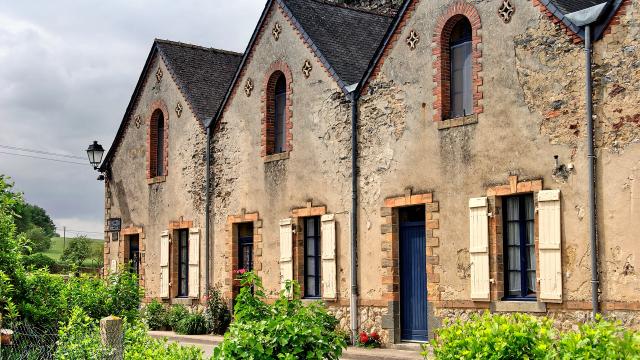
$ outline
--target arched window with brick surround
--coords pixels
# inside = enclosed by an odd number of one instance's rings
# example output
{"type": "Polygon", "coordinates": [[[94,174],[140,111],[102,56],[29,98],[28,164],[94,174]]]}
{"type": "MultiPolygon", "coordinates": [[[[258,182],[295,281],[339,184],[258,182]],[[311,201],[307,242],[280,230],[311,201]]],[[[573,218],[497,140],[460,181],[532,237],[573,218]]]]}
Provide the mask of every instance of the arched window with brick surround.
{"type": "Polygon", "coordinates": [[[269,70],[265,79],[264,98],[262,128],[262,156],[266,156],[286,153],[291,151],[291,87],[290,83],[291,79],[291,73],[287,65],[280,61],[273,64],[269,70]]]}
{"type": "Polygon", "coordinates": [[[434,107],[434,120],[439,121],[467,116],[480,113],[484,110],[478,101],[482,99],[481,56],[481,38],[478,31],[481,27],[480,17],[477,11],[471,4],[460,2],[452,5],[441,15],[437,23],[433,41],[437,44],[433,51],[436,58],[434,65],[434,82],[436,83],[434,107]]]}
{"type": "Polygon", "coordinates": [[[167,175],[167,140],[168,130],[166,114],[166,110],[161,107],[154,107],[155,109],[149,119],[148,131],[148,178],[155,178],[167,175]]]}

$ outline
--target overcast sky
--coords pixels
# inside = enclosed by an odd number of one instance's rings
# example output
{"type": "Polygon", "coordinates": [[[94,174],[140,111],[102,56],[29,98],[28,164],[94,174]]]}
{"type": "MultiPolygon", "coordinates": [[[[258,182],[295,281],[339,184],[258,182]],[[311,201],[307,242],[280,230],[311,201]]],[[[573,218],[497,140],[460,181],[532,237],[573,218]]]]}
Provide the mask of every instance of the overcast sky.
{"type": "MultiPolygon", "coordinates": [[[[187,1],[115,0],[106,1],[88,0],[27,0],[29,1],[0,1],[0,173],[10,176],[28,201],[46,209],[59,227],[100,233],[103,228],[103,183],[96,180],[97,175],[89,165],[84,151],[92,140],[98,140],[106,149],[110,146],[155,37],[243,52],[267,0],[191,0],[187,1]],[[72,164],[4,154],[8,152],[39,156],[45,155],[7,149],[6,146],[18,147],[78,156],[84,159],[62,158],[66,161],[83,163],[72,164]]],[[[95,238],[101,235],[89,233],[95,238]]]]}

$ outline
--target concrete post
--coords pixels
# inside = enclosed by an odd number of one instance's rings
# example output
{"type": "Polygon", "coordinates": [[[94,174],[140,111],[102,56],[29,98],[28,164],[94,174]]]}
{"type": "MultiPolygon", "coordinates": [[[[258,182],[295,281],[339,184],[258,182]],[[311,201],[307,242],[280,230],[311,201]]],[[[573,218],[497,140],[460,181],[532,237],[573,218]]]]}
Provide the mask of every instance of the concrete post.
{"type": "Polygon", "coordinates": [[[124,346],[123,319],[114,316],[110,316],[100,320],[100,326],[101,342],[104,347],[112,350],[109,360],[123,360],[124,350],[124,346]]]}

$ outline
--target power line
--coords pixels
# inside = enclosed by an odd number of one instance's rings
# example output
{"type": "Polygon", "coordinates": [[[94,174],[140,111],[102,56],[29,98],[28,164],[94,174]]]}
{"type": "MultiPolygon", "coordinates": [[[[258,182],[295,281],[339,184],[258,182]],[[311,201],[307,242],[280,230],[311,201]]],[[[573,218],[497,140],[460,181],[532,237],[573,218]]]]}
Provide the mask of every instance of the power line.
{"type": "Polygon", "coordinates": [[[12,150],[16,150],[20,151],[36,153],[55,156],[59,157],[63,157],[75,159],[79,159],[83,160],[86,158],[78,156],[56,153],[39,150],[12,146],[0,144],[0,148],[4,148],[12,150]]]}
{"type": "Polygon", "coordinates": [[[87,163],[83,163],[64,160],[59,159],[55,159],[24,154],[20,154],[0,151],[0,154],[25,157],[44,160],[59,162],[73,164],[86,166],[88,165],[87,163]]]}

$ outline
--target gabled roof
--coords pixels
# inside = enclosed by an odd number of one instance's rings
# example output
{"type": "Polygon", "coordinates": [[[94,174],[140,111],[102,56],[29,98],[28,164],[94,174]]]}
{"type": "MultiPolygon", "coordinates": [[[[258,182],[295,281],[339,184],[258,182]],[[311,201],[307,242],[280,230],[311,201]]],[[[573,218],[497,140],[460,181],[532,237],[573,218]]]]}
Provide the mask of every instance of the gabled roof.
{"type": "Polygon", "coordinates": [[[156,39],[155,43],[169,70],[173,75],[199,120],[204,124],[205,118],[213,116],[223,100],[226,91],[240,62],[242,54],[216,49],[165,40],[156,39]]]}
{"type": "Polygon", "coordinates": [[[344,92],[349,93],[348,86],[359,82],[364,75],[372,58],[388,30],[393,20],[392,16],[369,12],[313,0],[267,0],[266,4],[239,65],[231,85],[228,89],[223,101],[209,126],[215,127],[222,116],[223,111],[242,75],[245,66],[252,53],[253,48],[261,32],[269,14],[273,6],[280,6],[300,33],[307,44],[344,92]]]}
{"type": "Polygon", "coordinates": [[[580,11],[602,4],[606,4],[603,13],[593,27],[593,39],[596,40],[600,39],[612,19],[622,4],[624,0],[538,0],[542,5],[568,28],[581,38],[584,39],[584,28],[576,25],[565,15],[580,11]]]}
{"type": "Polygon", "coordinates": [[[111,161],[126,130],[128,122],[131,118],[138,99],[143,90],[146,80],[149,75],[153,76],[151,67],[156,56],[161,56],[167,68],[198,120],[205,126],[206,119],[214,116],[222,102],[243,55],[228,51],[159,39],[155,39],[117,132],[113,142],[100,167],[101,172],[105,170],[110,166],[111,161]]]}
{"type": "Polygon", "coordinates": [[[314,0],[282,0],[285,6],[285,11],[289,11],[292,18],[296,20],[302,32],[308,36],[335,71],[339,79],[347,86],[359,82],[365,72],[370,61],[392,22],[393,17],[322,2],[314,0]]]}

